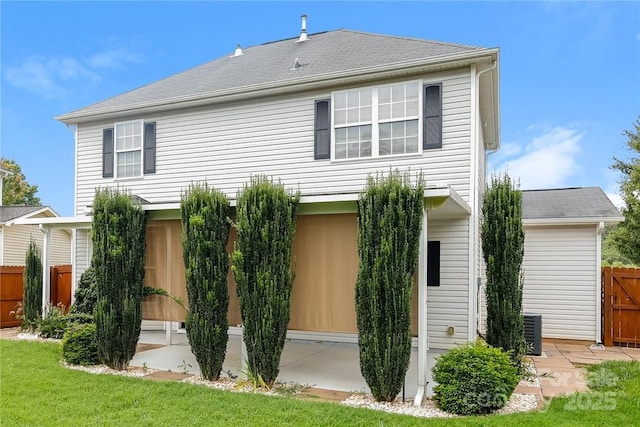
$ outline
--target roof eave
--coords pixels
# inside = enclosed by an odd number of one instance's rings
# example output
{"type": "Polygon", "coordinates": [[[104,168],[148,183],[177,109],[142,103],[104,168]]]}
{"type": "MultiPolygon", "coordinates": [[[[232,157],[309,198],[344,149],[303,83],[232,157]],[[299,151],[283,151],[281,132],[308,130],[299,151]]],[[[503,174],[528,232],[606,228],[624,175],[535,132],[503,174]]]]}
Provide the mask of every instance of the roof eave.
{"type": "Polygon", "coordinates": [[[597,224],[601,222],[608,224],[613,224],[623,222],[625,217],[621,216],[611,216],[609,217],[591,217],[569,218],[537,218],[523,219],[522,221],[524,226],[532,226],[537,225],[541,226],[546,225],[574,225],[597,224]]]}
{"type": "Polygon", "coordinates": [[[402,75],[427,72],[436,67],[448,64],[463,66],[473,63],[483,58],[490,57],[497,59],[498,48],[486,48],[472,51],[440,56],[433,58],[423,58],[370,67],[353,69],[346,72],[342,71],[283,81],[272,82],[238,87],[226,90],[170,98],[158,101],[151,101],[90,111],[83,114],[82,110],[53,117],[57,120],[66,124],[74,124],[96,120],[113,118],[124,115],[154,113],[179,108],[196,107],[213,103],[234,101],[322,88],[355,82],[365,79],[392,77],[396,74],[402,75]]]}

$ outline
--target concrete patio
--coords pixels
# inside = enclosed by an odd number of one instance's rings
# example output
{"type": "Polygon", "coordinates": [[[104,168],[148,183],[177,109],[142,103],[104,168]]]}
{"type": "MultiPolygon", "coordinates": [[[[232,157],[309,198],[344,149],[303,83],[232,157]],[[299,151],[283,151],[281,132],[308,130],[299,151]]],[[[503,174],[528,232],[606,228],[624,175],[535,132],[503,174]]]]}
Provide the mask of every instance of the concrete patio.
{"type": "MultiPolygon", "coordinates": [[[[287,383],[292,382],[320,389],[348,392],[360,391],[365,392],[369,390],[360,372],[358,348],[356,344],[287,339],[281,359],[278,381],[287,383]]],[[[166,346],[165,331],[143,331],[139,341],[139,350],[131,362],[131,366],[143,366],[164,371],[183,372],[194,375],[200,374],[198,365],[190,349],[186,334],[172,333],[172,345],[166,346]]],[[[242,376],[242,340],[240,335],[230,335],[222,375],[227,376],[229,371],[232,375],[242,376]]],[[[417,390],[417,348],[413,348],[409,369],[406,376],[405,389],[405,399],[413,399],[417,390]]],[[[435,357],[442,352],[430,352],[429,369],[435,365],[435,357]]]]}

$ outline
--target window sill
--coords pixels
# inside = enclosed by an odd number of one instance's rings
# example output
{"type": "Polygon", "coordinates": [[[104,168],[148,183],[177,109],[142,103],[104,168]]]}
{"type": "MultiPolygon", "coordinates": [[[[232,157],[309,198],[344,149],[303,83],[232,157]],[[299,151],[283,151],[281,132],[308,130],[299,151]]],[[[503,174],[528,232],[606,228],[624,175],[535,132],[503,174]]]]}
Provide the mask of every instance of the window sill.
{"type": "Polygon", "coordinates": [[[342,159],[331,159],[332,164],[352,163],[375,162],[380,162],[392,160],[400,160],[420,158],[423,157],[424,151],[417,153],[404,154],[392,155],[394,154],[371,157],[352,158],[342,159]]]}

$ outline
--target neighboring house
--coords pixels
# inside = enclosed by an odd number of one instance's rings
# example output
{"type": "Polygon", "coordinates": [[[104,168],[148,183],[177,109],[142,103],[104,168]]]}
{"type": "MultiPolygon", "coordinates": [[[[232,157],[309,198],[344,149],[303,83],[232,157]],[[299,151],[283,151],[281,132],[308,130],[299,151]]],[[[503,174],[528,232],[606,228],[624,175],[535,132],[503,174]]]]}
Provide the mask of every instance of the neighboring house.
{"type": "MultiPolygon", "coordinates": [[[[35,241],[42,251],[44,244],[44,234],[38,225],[23,225],[15,223],[27,219],[38,221],[45,218],[55,218],[59,215],[48,206],[0,206],[0,266],[24,266],[26,253],[31,240],[35,241]]],[[[51,233],[49,265],[65,265],[71,263],[71,231],[59,229],[51,233]]]]}
{"type": "MultiPolygon", "coordinates": [[[[147,201],[141,207],[149,212],[146,283],[186,296],[180,242],[179,201],[189,183],[205,181],[226,193],[232,201],[252,175],[265,174],[302,193],[294,249],[296,277],[293,287],[290,336],[357,342],[354,300],[354,287],[358,264],[356,237],[356,201],[369,175],[397,170],[423,173],[427,185],[419,267],[415,289],[413,330],[418,342],[418,401],[423,396],[427,367],[427,348],[447,349],[477,338],[477,289],[482,261],[479,237],[480,205],[485,182],[486,153],[499,148],[499,49],[487,48],[342,30],[307,35],[304,29],[300,37],[250,47],[151,84],[57,117],[60,122],[76,127],[76,217],[45,222],[45,227],[73,227],[75,280],[91,261],[90,213],[95,187],[120,187],[147,201]]],[[[184,314],[179,308],[154,304],[145,306],[145,318],[182,321],[184,314]]],[[[240,323],[237,301],[232,290],[229,319],[232,326],[240,323]]]]}
{"type": "Polygon", "coordinates": [[[542,314],[542,336],[546,338],[575,339],[602,343],[601,328],[601,237],[605,224],[620,223],[624,218],[601,189],[597,187],[523,191],[523,222],[525,229],[525,251],[523,263],[524,284],[523,301],[524,312],[542,314]]]}

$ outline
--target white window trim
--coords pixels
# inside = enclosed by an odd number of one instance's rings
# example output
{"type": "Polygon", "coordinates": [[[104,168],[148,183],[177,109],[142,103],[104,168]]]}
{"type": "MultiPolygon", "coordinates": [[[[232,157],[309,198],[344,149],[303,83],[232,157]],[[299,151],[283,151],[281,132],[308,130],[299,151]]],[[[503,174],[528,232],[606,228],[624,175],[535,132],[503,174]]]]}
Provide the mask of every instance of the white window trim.
{"type": "Polygon", "coordinates": [[[137,120],[130,120],[114,123],[113,133],[114,170],[114,181],[125,181],[138,180],[144,177],[144,144],[145,122],[142,118],[137,120]],[[133,176],[124,176],[122,177],[118,176],[118,153],[123,152],[132,152],[138,150],[127,150],[117,151],[117,126],[136,122],[140,123],[141,129],[140,158],[140,174],[133,176]]]}
{"type": "MultiPolygon", "coordinates": [[[[422,79],[416,80],[400,81],[370,86],[354,87],[331,92],[330,124],[331,134],[330,150],[331,152],[331,162],[355,162],[379,159],[410,157],[415,157],[423,155],[423,118],[424,88],[425,83],[422,79]],[[419,88],[418,105],[418,151],[414,153],[388,154],[379,155],[379,124],[399,121],[400,120],[387,119],[380,121],[378,117],[378,96],[379,88],[401,84],[405,85],[417,82],[419,88]],[[336,128],[334,117],[335,107],[335,94],[356,90],[364,90],[367,89],[372,89],[371,122],[360,122],[337,126],[340,128],[356,126],[361,126],[371,124],[372,127],[371,156],[367,157],[348,158],[340,159],[335,158],[336,128]]],[[[413,118],[403,120],[415,120],[413,118]]]]}

